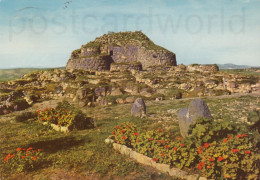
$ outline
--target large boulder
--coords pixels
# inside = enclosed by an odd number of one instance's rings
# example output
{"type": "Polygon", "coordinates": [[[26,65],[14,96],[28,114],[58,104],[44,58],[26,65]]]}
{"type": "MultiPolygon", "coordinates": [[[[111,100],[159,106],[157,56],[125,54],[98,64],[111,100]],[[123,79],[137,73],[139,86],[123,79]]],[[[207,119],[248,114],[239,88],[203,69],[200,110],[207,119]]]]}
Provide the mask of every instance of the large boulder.
{"type": "Polygon", "coordinates": [[[105,97],[101,96],[99,96],[96,101],[99,105],[104,106],[108,105],[107,99],[105,97]]]}
{"type": "Polygon", "coordinates": [[[125,100],[121,98],[117,98],[116,101],[118,104],[124,104],[125,102],[125,100]]]}
{"type": "Polygon", "coordinates": [[[29,105],[32,105],[34,101],[33,100],[31,97],[32,96],[26,95],[24,98],[29,105]]]}
{"type": "Polygon", "coordinates": [[[126,103],[134,103],[135,99],[135,97],[131,96],[129,97],[128,97],[125,99],[126,103]]]}
{"type": "Polygon", "coordinates": [[[76,93],[78,98],[81,99],[85,98],[87,94],[87,91],[84,89],[80,89],[82,88],[78,89],[76,93]]]}
{"type": "Polygon", "coordinates": [[[62,86],[58,86],[56,89],[56,94],[61,94],[63,91],[63,87],[62,86]]]}
{"type": "Polygon", "coordinates": [[[141,98],[137,98],[135,101],[131,110],[131,115],[137,117],[141,117],[145,116],[146,112],[146,106],[144,100],[141,98]]]}
{"type": "Polygon", "coordinates": [[[104,87],[100,87],[95,89],[95,94],[98,96],[105,96],[106,94],[106,89],[104,87]]]}
{"type": "Polygon", "coordinates": [[[188,108],[181,109],[178,114],[179,126],[181,134],[183,137],[187,137],[188,135],[188,130],[190,125],[195,123],[199,118],[212,118],[210,111],[206,103],[199,98],[196,98],[198,99],[194,99],[189,105],[188,108]]]}
{"type": "Polygon", "coordinates": [[[123,94],[119,88],[112,88],[111,93],[110,95],[113,96],[118,96],[123,94]]]}

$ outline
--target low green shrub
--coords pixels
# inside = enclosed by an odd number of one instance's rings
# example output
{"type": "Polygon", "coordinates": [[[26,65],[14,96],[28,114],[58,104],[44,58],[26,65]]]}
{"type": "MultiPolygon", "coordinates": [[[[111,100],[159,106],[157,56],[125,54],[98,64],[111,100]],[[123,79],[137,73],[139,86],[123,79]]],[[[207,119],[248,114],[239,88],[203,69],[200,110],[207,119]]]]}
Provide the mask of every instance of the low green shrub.
{"type": "Polygon", "coordinates": [[[252,75],[245,77],[240,81],[239,80],[239,84],[244,84],[249,83],[250,85],[255,84],[259,81],[259,77],[257,76],[252,75]]]}
{"type": "Polygon", "coordinates": [[[199,66],[201,65],[197,64],[191,64],[190,66],[192,67],[199,66]]]}
{"type": "Polygon", "coordinates": [[[57,85],[53,83],[48,83],[46,87],[46,91],[47,93],[51,92],[55,92],[55,91],[57,87],[57,85]]]}
{"type": "Polygon", "coordinates": [[[215,89],[217,90],[213,90],[213,94],[215,94],[217,96],[226,95],[230,95],[231,93],[231,92],[225,89],[226,90],[219,89],[215,89]]]}
{"type": "Polygon", "coordinates": [[[182,90],[180,90],[176,88],[171,88],[173,89],[168,90],[167,94],[165,95],[170,98],[181,99],[182,97],[182,90]]]}
{"type": "Polygon", "coordinates": [[[200,161],[197,165],[197,167],[200,171],[202,175],[209,178],[220,179],[236,179],[240,178],[245,179],[257,179],[259,172],[256,162],[256,158],[255,154],[257,150],[251,142],[249,137],[245,134],[239,134],[235,136],[229,135],[221,141],[210,143],[204,143],[204,145],[198,148],[199,157],[200,161]]]}
{"type": "Polygon", "coordinates": [[[72,53],[72,57],[77,58],[80,56],[81,50],[82,49],[76,49],[78,50],[74,50],[72,53]]]}
{"type": "Polygon", "coordinates": [[[260,134],[260,111],[255,110],[251,112],[249,112],[247,120],[248,120],[248,122],[252,123],[252,124],[251,128],[257,130],[260,134]]]}
{"type": "Polygon", "coordinates": [[[188,134],[190,134],[190,137],[189,137],[192,141],[196,142],[197,145],[201,145],[207,142],[208,143],[210,143],[214,141],[218,141],[224,138],[228,134],[234,134],[238,133],[239,130],[237,129],[240,129],[237,125],[229,121],[224,121],[220,122],[205,118],[201,118],[197,120],[196,123],[191,125],[189,129],[188,134]]]}
{"type": "Polygon", "coordinates": [[[233,123],[226,121],[216,122],[211,119],[199,119],[190,129],[190,136],[184,139],[179,137],[172,139],[160,129],[156,131],[138,132],[134,124],[124,124],[120,126],[116,126],[113,132],[115,136],[116,143],[123,144],[134,149],[134,150],[151,158],[156,162],[161,163],[168,164],[181,169],[185,167],[199,170],[202,176],[213,179],[236,179],[240,178],[245,179],[257,179],[259,173],[257,157],[257,153],[259,150],[254,141],[254,136],[243,133],[238,133],[245,129],[233,123]]]}
{"type": "Polygon", "coordinates": [[[196,157],[197,153],[195,148],[191,149],[192,143],[185,140],[179,137],[177,137],[174,141],[168,138],[170,137],[164,133],[162,129],[158,129],[157,131],[149,131],[142,133],[137,132],[136,127],[134,124],[125,123],[120,126],[116,126],[112,134],[115,135],[115,139],[116,143],[122,144],[132,148],[138,152],[152,158],[155,162],[168,164],[173,165],[180,168],[186,167],[190,167],[196,157]]]}
{"type": "Polygon", "coordinates": [[[7,89],[0,89],[0,94],[3,94],[13,92],[11,90],[7,89]]]}
{"type": "Polygon", "coordinates": [[[120,98],[125,100],[128,96],[129,98],[129,95],[125,94],[121,95],[113,96],[106,96],[107,102],[114,104],[117,104],[117,99],[119,99],[120,98]]]}
{"type": "Polygon", "coordinates": [[[19,111],[22,110],[27,109],[29,106],[30,108],[30,106],[24,98],[19,98],[17,99],[13,101],[12,100],[12,105],[15,106],[17,106],[17,109],[15,109],[19,111]]]}
{"type": "Polygon", "coordinates": [[[160,93],[156,93],[152,94],[153,95],[149,98],[147,99],[154,100],[159,97],[162,97],[160,98],[165,99],[165,95],[160,93]]]}
{"type": "Polygon", "coordinates": [[[38,116],[38,120],[45,122],[51,123],[55,124],[59,126],[65,126],[69,128],[70,130],[75,129],[84,129],[88,128],[93,127],[93,125],[90,118],[86,117],[86,116],[83,112],[72,105],[68,102],[67,101],[63,101],[63,102],[58,104],[58,106],[54,109],[52,108],[46,109],[42,111],[38,110],[37,112],[38,116]]]}
{"type": "Polygon", "coordinates": [[[125,145],[129,147],[133,147],[133,146],[135,142],[133,137],[136,132],[136,126],[134,124],[130,123],[125,123],[120,126],[116,126],[114,132],[113,130],[112,134],[115,135],[115,141],[120,144],[125,145]]]}
{"type": "Polygon", "coordinates": [[[0,101],[4,101],[7,100],[10,94],[11,93],[0,93],[0,101]]]}
{"type": "Polygon", "coordinates": [[[29,171],[34,169],[38,166],[40,165],[40,160],[42,155],[41,151],[43,150],[39,149],[35,150],[31,147],[27,148],[17,148],[15,152],[14,153],[10,153],[5,157],[4,162],[5,167],[6,171],[15,171],[20,172],[29,171]]]}
{"type": "Polygon", "coordinates": [[[20,114],[15,116],[16,123],[17,122],[23,122],[29,119],[36,118],[37,117],[37,113],[33,112],[24,112],[20,114]]]}

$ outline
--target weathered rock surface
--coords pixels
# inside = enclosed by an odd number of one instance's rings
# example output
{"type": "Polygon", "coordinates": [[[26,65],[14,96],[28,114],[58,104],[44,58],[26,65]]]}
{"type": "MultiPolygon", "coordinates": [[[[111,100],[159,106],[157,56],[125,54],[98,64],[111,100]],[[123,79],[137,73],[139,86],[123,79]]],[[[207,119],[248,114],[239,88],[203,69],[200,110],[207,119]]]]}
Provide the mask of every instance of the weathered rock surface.
{"type": "Polygon", "coordinates": [[[117,98],[116,101],[118,104],[124,104],[125,102],[125,100],[121,98],[117,98]]]}
{"type": "Polygon", "coordinates": [[[143,117],[146,113],[146,106],[144,100],[141,98],[137,98],[135,101],[131,110],[131,115],[137,117],[143,117]]]}
{"type": "Polygon", "coordinates": [[[134,103],[135,99],[135,97],[131,96],[129,97],[128,97],[125,99],[126,103],[134,103]]]}
{"type": "Polygon", "coordinates": [[[74,69],[91,70],[97,71],[108,70],[111,68],[112,71],[129,70],[133,69],[137,70],[146,69],[151,66],[177,66],[176,58],[175,54],[159,46],[154,44],[146,35],[139,31],[134,32],[123,32],[106,34],[83,46],[79,49],[72,52],[71,57],[68,62],[66,68],[68,70],[74,69]]]}
{"type": "Polygon", "coordinates": [[[136,70],[141,71],[142,69],[142,64],[140,63],[112,63],[110,69],[111,72],[117,72],[129,70],[136,70]]]}
{"type": "Polygon", "coordinates": [[[123,94],[119,88],[113,88],[110,95],[113,96],[118,96],[123,94]]]}
{"type": "Polygon", "coordinates": [[[204,65],[195,64],[187,66],[187,71],[194,72],[194,71],[205,72],[215,72],[219,71],[219,67],[216,65],[204,65]]]}
{"type": "Polygon", "coordinates": [[[199,117],[212,118],[210,111],[206,103],[200,99],[198,98],[199,99],[194,99],[189,105],[188,110],[189,116],[192,120],[193,122],[197,120],[199,117]]]}
{"type": "Polygon", "coordinates": [[[195,123],[196,122],[198,118],[212,118],[210,111],[206,103],[199,98],[198,99],[194,99],[189,105],[188,108],[181,109],[178,114],[179,124],[180,131],[182,136],[185,137],[189,136],[188,135],[188,130],[190,125],[195,123]]]}
{"type": "Polygon", "coordinates": [[[27,96],[24,97],[24,98],[29,105],[32,105],[34,101],[33,101],[31,97],[27,95],[27,96]]]}
{"type": "Polygon", "coordinates": [[[78,98],[81,99],[85,98],[87,94],[87,91],[83,89],[78,89],[76,93],[78,98]]]}
{"type": "MultiPolygon", "coordinates": [[[[0,82],[0,114],[5,114],[27,108],[28,104],[32,105],[39,100],[42,101],[49,99],[69,98],[76,102],[84,102],[89,106],[100,105],[104,106],[116,103],[120,104],[133,103],[137,95],[148,100],[172,100],[176,98],[186,98],[206,96],[214,96],[227,95],[235,93],[256,94],[260,94],[260,80],[259,75],[235,74],[219,71],[216,65],[190,65],[188,66],[182,65],[177,66],[163,67],[158,66],[149,68],[145,71],[140,71],[132,69],[127,71],[121,70],[123,68],[119,66],[120,71],[90,71],[72,69],[68,70],[57,69],[35,72],[30,74],[24,75],[22,79],[18,79],[13,81],[0,82]]],[[[120,65],[135,64],[136,62],[119,62],[115,65],[120,65]]],[[[93,47],[91,51],[96,51],[93,47]]]]}

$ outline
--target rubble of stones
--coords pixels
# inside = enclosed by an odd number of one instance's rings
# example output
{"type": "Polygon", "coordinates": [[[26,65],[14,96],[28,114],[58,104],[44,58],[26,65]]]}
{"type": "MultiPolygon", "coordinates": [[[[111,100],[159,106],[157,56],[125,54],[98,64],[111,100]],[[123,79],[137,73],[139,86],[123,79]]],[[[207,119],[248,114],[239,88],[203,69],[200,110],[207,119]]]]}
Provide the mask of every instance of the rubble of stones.
{"type": "Polygon", "coordinates": [[[71,56],[67,64],[66,69],[69,70],[73,69],[90,70],[98,71],[109,70],[113,71],[124,70],[133,70],[131,69],[139,70],[146,69],[152,66],[177,66],[176,58],[175,54],[159,46],[154,44],[146,35],[139,31],[133,32],[123,32],[106,34],[100,37],[99,37],[78,49],[72,52],[71,56]]]}
{"type": "Polygon", "coordinates": [[[158,101],[172,99],[178,99],[186,97],[196,97],[209,96],[228,95],[234,93],[260,93],[260,78],[257,76],[252,78],[245,75],[241,75],[229,74],[219,71],[217,66],[213,65],[206,66],[200,65],[191,65],[189,66],[179,65],[170,67],[153,68],[142,71],[135,70],[123,71],[94,71],[72,70],[63,70],[59,69],[36,72],[26,75],[22,78],[14,81],[4,82],[0,82],[0,115],[25,109],[32,105],[33,103],[46,100],[63,98],[77,102],[81,107],[88,106],[104,106],[118,104],[133,103],[137,97],[141,97],[145,100],[153,100],[158,101]]]}

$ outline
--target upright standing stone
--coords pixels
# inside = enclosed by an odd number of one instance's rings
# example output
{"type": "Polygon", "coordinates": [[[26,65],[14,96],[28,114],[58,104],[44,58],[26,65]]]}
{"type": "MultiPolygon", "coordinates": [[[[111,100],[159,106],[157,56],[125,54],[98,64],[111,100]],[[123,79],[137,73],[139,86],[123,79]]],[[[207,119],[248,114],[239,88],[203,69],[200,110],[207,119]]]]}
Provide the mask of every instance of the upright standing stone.
{"type": "Polygon", "coordinates": [[[210,111],[206,103],[199,98],[198,99],[194,99],[189,105],[188,108],[185,108],[179,111],[178,115],[180,132],[183,137],[187,137],[188,135],[188,130],[190,125],[195,123],[199,118],[212,118],[210,111]]]}
{"type": "Polygon", "coordinates": [[[146,113],[146,106],[144,100],[141,98],[137,98],[135,101],[131,110],[131,115],[137,117],[143,117],[146,113]]]}

